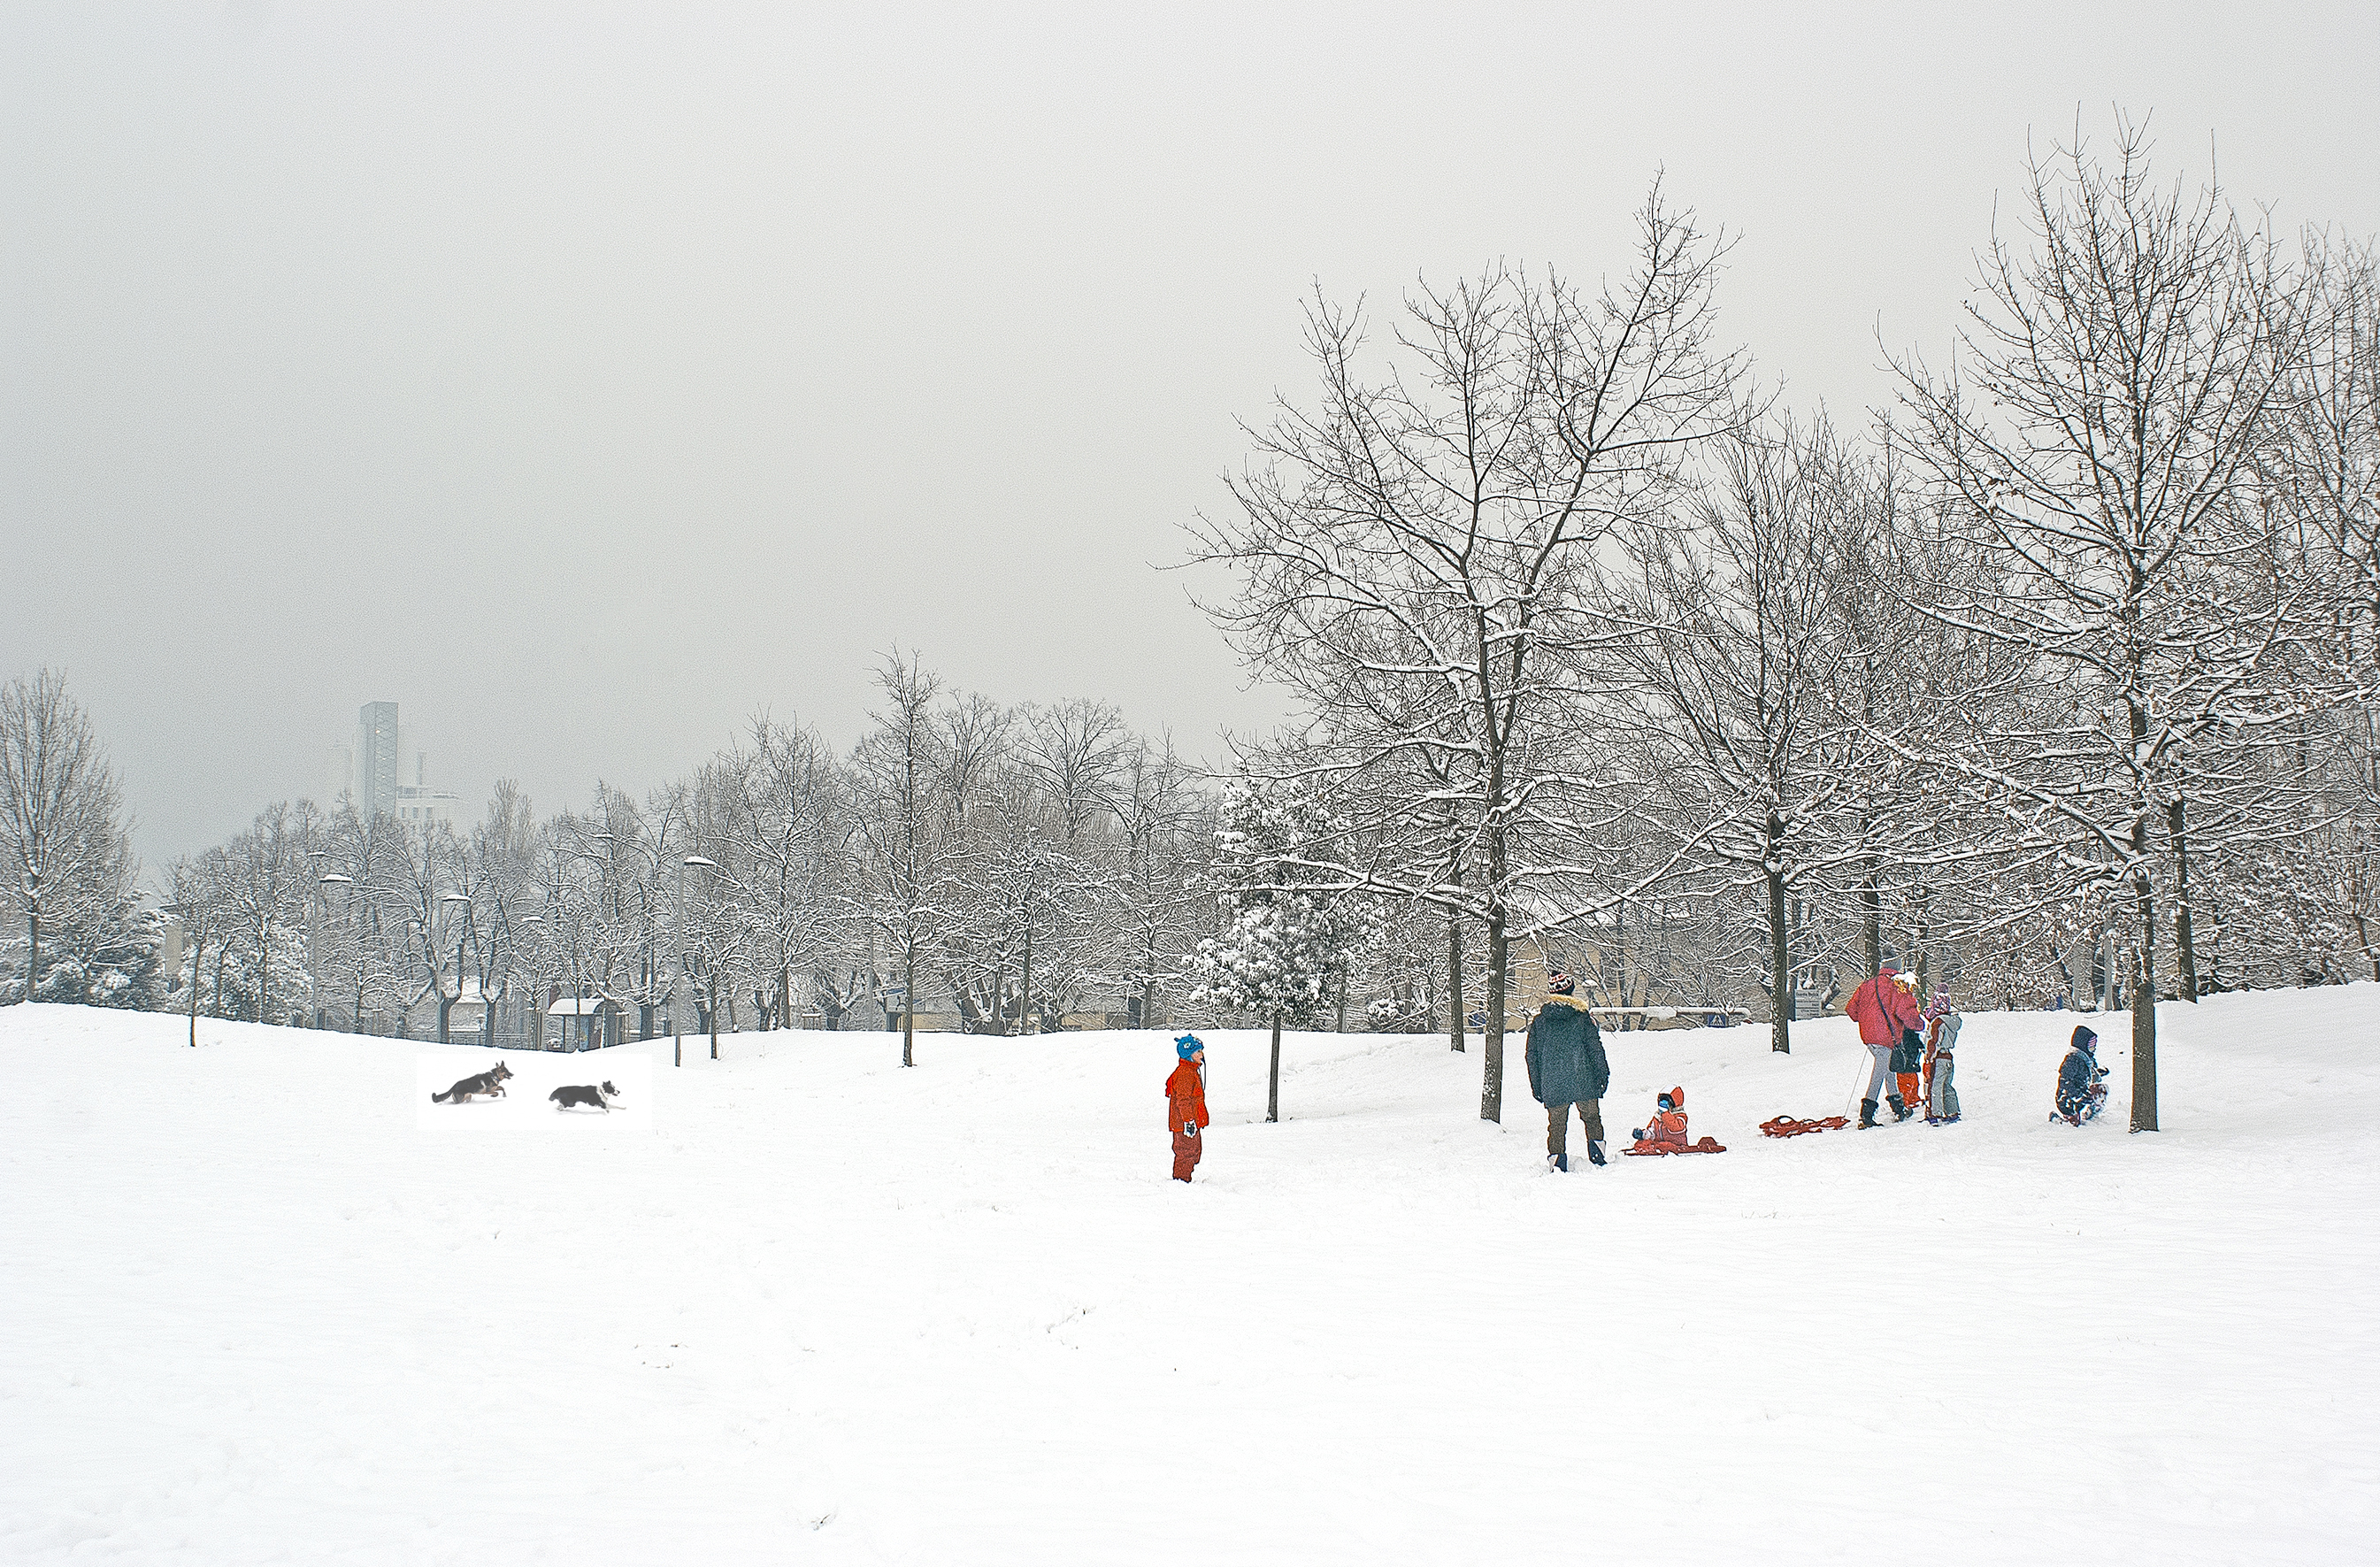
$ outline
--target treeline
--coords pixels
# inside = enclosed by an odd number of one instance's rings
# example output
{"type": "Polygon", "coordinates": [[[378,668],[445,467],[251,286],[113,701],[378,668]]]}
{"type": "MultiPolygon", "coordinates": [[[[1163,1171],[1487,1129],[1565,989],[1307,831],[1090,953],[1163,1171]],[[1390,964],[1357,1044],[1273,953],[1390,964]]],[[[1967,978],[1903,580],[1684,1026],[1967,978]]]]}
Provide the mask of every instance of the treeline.
{"type": "MultiPolygon", "coordinates": [[[[1633,264],[1593,285],[1501,265],[1446,287],[1423,283],[1379,334],[1363,311],[1318,296],[1307,321],[1319,392],[1281,407],[1232,485],[1234,509],[1200,522],[1195,558],[1230,569],[1235,589],[1209,610],[1256,670],[1303,697],[1305,722],[1262,759],[1348,824],[1302,857],[1346,893],[1436,909],[1449,924],[1448,981],[1462,983],[1463,941],[1485,940],[1486,1116],[1500,1113],[1505,986],[1515,941],[1559,944],[1578,966],[1607,964],[1624,919],[1661,926],[1640,982],[1706,996],[1770,992],[1776,1048],[1787,1049],[1793,990],[1897,958],[1986,1002],[2194,997],[2212,988],[2380,976],[2380,762],[2372,706],[2380,671],[2380,285],[2372,248],[2315,231],[2284,239],[2212,189],[2157,183],[2136,129],[2121,124],[2108,160],[2078,147],[2031,168],[2014,231],[1992,236],[1949,356],[1895,360],[1896,404],[1858,432],[1787,413],[1718,331],[1722,243],[1656,188],[1642,210],[1633,264]]],[[[2154,1008],[2133,1007],[2134,1127],[2156,1125],[2154,1008]]]]}
{"type": "MultiPolygon", "coordinates": [[[[1096,702],[1014,707],[948,690],[907,657],[885,662],[870,730],[848,753],[769,720],[679,783],[541,820],[510,787],[465,832],[276,806],[233,843],[174,869],[175,899],[199,958],[158,973],[120,842],[17,885],[23,910],[50,932],[30,978],[34,993],[259,1017],[386,1017],[419,998],[560,993],[610,999],[645,1026],[683,983],[733,1026],[948,1009],[968,1027],[1016,1030],[1094,1007],[1144,1021],[1241,1017],[1486,1033],[1482,1113],[1500,1114],[1503,1034],[1519,948],[1569,966],[1610,1007],[1767,1002],[1776,1048],[1789,1048],[1795,1000],[1894,960],[1976,1004],[2130,1005],[2134,999],[2380,975],[2380,269],[2370,242],[2275,233],[2214,189],[2154,179],[2141,136],[2121,123],[2107,159],[2078,147],[2031,168],[2010,232],[1992,234],[1947,358],[1900,357],[1894,405],[1857,430],[1785,409],[1718,328],[1724,243],[1655,188],[1629,265],[1595,284],[1506,266],[1406,298],[1389,330],[1321,296],[1307,316],[1318,389],[1256,429],[1227,513],[1197,522],[1190,558],[1226,568],[1232,587],[1206,608],[1256,672],[1300,699],[1298,723],[1245,752],[1225,789],[1096,702]]],[[[2156,1124],[2154,1008],[2133,1006],[2134,1125],[2156,1124]]]]}
{"type": "Polygon", "coordinates": [[[741,739],[683,777],[639,796],[600,784],[589,808],[540,819],[516,785],[500,783],[482,820],[461,829],[306,802],[267,808],[246,832],[173,869],[173,909],[188,934],[187,1002],[211,1015],[389,1030],[401,1015],[445,1039],[454,1006],[564,996],[613,1002],[644,1036],[665,1015],[686,1031],[841,1025],[856,1012],[873,1027],[918,1011],[953,1011],[967,1030],[1011,1032],[1053,1027],[1063,1014],[1118,998],[1136,1019],[1179,1002],[1178,978],[1207,915],[1197,888],[1213,844],[1209,803],[1196,772],[1165,741],[1128,732],[1112,708],[1088,701],[1013,707],[944,688],[912,659],[894,655],[878,672],[881,708],[857,747],[842,754],[809,728],[760,716],[741,739]]]}

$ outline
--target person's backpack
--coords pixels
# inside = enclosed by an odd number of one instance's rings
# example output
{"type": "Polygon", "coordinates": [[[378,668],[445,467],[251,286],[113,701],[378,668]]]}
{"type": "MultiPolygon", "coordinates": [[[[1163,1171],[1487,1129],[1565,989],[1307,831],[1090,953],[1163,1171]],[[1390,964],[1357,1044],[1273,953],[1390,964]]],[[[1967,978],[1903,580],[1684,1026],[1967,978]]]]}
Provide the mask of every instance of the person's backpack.
{"type": "Polygon", "coordinates": [[[1918,1072],[1922,1067],[1924,1046],[1922,1037],[1915,1029],[1904,1029],[1899,1042],[1893,1047],[1889,1069],[1898,1074],[1918,1072]]]}

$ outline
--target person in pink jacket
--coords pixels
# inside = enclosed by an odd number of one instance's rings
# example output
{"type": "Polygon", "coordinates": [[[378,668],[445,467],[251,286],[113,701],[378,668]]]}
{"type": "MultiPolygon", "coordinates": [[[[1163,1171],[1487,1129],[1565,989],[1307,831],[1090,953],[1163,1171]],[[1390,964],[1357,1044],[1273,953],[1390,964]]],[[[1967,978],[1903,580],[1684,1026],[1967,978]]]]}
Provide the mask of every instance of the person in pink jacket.
{"type": "Polygon", "coordinates": [[[1888,1103],[1898,1121],[1907,1121],[1912,1112],[1895,1085],[1891,1066],[1892,1051],[1905,1034],[1920,1028],[1923,1012],[1915,995],[1915,978],[1886,965],[1854,991],[1843,1009],[1858,1025],[1862,1040],[1871,1053],[1873,1065],[1862,1102],[1860,1128],[1876,1126],[1879,1098],[1888,1103]]]}

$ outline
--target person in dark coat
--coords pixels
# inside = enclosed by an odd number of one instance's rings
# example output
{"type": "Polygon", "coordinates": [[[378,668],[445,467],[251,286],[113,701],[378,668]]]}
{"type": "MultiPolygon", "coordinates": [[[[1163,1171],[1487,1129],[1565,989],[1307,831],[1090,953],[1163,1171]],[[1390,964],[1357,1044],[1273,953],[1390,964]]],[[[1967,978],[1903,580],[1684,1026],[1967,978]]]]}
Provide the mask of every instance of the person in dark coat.
{"type": "Polygon", "coordinates": [[[2095,1033],[2085,1026],[2076,1026],[2069,1051],[2060,1066],[2056,1096],[2056,1107],[2051,1119],[2065,1119],[2070,1124],[2078,1125],[2100,1113],[2107,1094],[2103,1081],[2108,1072],[2095,1062],[2095,1033]]]}
{"type": "Polygon", "coordinates": [[[1548,1163],[1556,1171],[1568,1172],[1565,1135],[1573,1105],[1588,1139],[1587,1157],[1594,1165],[1605,1165],[1599,1100],[1609,1085],[1609,1069],[1598,1031],[1585,1005],[1573,997],[1574,980],[1558,968],[1549,975],[1549,995],[1528,1026],[1524,1056],[1533,1096],[1548,1110],[1548,1163]]]}

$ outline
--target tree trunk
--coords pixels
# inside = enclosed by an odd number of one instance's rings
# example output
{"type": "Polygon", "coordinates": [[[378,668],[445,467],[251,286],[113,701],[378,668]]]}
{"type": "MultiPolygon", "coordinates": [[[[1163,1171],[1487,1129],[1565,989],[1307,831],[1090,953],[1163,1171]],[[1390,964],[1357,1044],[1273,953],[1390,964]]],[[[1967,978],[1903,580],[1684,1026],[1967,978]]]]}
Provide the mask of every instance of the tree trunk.
{"type": "Polygon", "coordinates": [[[1463,957],[1460,913],[1450,911],[1448,918],[1449,963],[1449,1034],[1451,1050],[1458,1054],[1465,1051],[1466,1017],[1463,990],[1463,957]]]}
{"type": "MultiPolygon", "coordinates": [[[[450,1043],[449,1029],[450,1010],[454,1002],[441,991],[438,1000],[438,1042],[444,1044],[450,1043]]],[[[263,1003],[260,997],[260,1010],[263,1003]]]]}
{"type": "MultiPolygon", "coordinates": [[[[2155,1049],[2156,1041],[2155,992],[2153,956],[2156,935],[2153,888],[2145,874],[2137,879],[2138,923],[2141,949],[2137,962],[2136,983],[2131,1000],[2132,1099],[2130,1131],[2159,1131],[2155,1049]]],[[[2135,851],[2147,850],[2145,820],[2136,827],[2135,851]]]]}
{"type": "MultiPolygon", "coordinates": [[[[1767,875],[1773,993],[1771,1037],[1773,1053],[1790,1053],[1790,1020],[1794,1010],[1791,978],[1790,957],[1786,922],[1786,894],[1782,873],[1771,869],[1767,875]]],[[[1779,827],[1772,817],[1771,827],[1773,835],[1779,827]]]]}
{"type": "Polygon", "coordinates": [[[1277,1013],[1272,1018],[1268,1099],[1267,1123],[1278,1123],[1278,1088],[1280,1071],[1281,1035],[1281,1020],[1277,1013]]]}
{"type": "MultiPolygon", "coordinates": [[[[1626,920],[1626,899],[1622,896],[1615,906],[1614,934],[1617,975],[1617,1003],[1623,1009],[1631,1005],[1627,966],[1626,920]]],[[[1627,1031],[1629,1025],[1629,1014],[1623,1010],[1615,1020],[1615,1031],[1627,1031]]]]}
{"type": "Polygon", "coordinates": [[[189,1001],[188,1040],[190,1049],[196,1047],[196,1021],[198,1011],[199,978],[201,967],[202,941],[193,939],[191,953],[191,971],[189,1001]]]}
{"type": "MultiPolygon", "coordinates": [[[[23,1001],[30,1003],[34,998],[39,971],[38,961],[40,940],[40,917],[37,911],[29,905],[28,911],[29,950],[25,981],[26,989],[23,1001]]],[[[194,990],[196,970],[194,965],[194,990]]]]}
{"type": "MultiPolygon", "coordinates": [[[[1486,1005],[1485,1063],[1481,1113],[1483,1120],[1500,1123],[1503,1059],[1506,971],[1508,950],[1504,910],[1498,905],[1492,906],[1488,921],[1488,993],[1486,1005]]],[[[1494,872],[1500,882],[1500,867],[1494,872]]]]}
{"type": "Polygon", "coordinates": [[[905,960],[905,990],[903,1006],[903,1041],[902,1064],[905,1069],[914,1065],[914,1020],[916,960],[915,948],[913,943],[908,949],[905,960]]]}
{"type": "Polygon", "coordinates": [[[710,990],[709,1023],[710,1045],[710,1058],[714,1062],[719,1061],[719,999],[714,975],[710,990]]]}
{"type": "Polygon", "coordinates": [[[1919,910],[1915,932],[1915,951],[1912,968],[1917,979],[1917,992],[1921,1004],[1932,994],[1932,980],[1930,949],[1929,892],[1921,891],[1912,895],[1919,910]]]}
{"type": "Polygon", "coordinates": [[[2190,869],[2184,801],[2178,797],[2168,807],[2168,827],[2175,856],[2177,878],[2176,886],[2177,899],[2174,918],[2177,947],[2178,993],[2180,1000],[2194,1003],[2200,999],[2189,875],[2190,869]]]}
{"type": "Polygon", "coordinates": [[[1032,954],[1032,928],[1028,918],[1025,930],[1021,966],[1017,1034],[1022,1035],[1037,1031],[1030,1025],[1030,982],[1032,954]]]}
{"type": "Polygon", "coordinates": [[[1860,893],[1862,913],[1864,973],[1872,976],[1881,968],[1884,961],[1881,934],[1881,900],[1877,879],[1878,868],[1874,855],[1864,859],[1860,893]]]}

